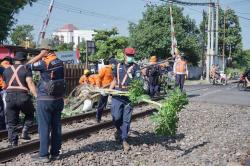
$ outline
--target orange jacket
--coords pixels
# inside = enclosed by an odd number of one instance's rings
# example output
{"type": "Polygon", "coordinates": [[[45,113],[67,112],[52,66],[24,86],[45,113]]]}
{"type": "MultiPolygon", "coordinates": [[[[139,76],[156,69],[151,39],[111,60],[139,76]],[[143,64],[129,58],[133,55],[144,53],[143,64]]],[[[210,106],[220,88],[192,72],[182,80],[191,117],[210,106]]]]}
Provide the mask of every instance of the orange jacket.
{"type": "Polygon", "coordinates": [[[89,76],[88,79],[90,85],[95,85],[99,87],[100,87],[100,82],[98,74],[93,74],[89,76]]]}
{"type": "Polygon", "coordinates": [[[87,77],[86,75],[81,76],[79,80],[79,84],[86,84],[95,85],[99,87],[100,85],[99,76],[96,74],[94,74],[87,77]]]}
{"type": "Polygon", "coordinates": [[[84,84],[84,83],[88,84],[89,82],[88,81],[88,77],[86,75],[82,75],[79,80],[79,84],[84,84]]]}
{"type": "Polygon", "coordinates": [[[107,87],[113,80],[112,65],[108,65],[106,66],[105,66],[101,68],[99,73],[100,85],[103,87],[107,87]]]}

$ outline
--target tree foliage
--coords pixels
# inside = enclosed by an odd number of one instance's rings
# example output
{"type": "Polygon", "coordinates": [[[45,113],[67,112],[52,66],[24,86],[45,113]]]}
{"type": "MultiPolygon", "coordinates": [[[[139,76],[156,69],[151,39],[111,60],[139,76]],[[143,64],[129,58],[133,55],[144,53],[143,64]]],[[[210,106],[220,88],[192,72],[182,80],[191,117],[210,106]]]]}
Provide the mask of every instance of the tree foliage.
{"type": "Polygon", "coordinates": [[[90,58],[93,60],[103,59],[107,59],[111,56],[115,54],[116,54],[117,51],[123,49],[128,46],[128,38],[123,36],[118,36],[118,32],[117,28],[113,28],[110,30],[95,30],[96,34],[94,35],[94,39],[96,47],[96,53],[90,58]]]}
{"type": "Polygon", "coordinates": [[[0,43],[2,43],[7,37],[10,31],[11,31],[11,27],[15,24],[16,20],[15,21],[14,15],[19,12],[20,9],[23,9],[24,6],[28,4],[31,5],[33,4],[31,3],[38,1],[36,0],[0,0],[0,28],[1,26],[0,33],[0,43]]]}
{"type": "Polygon", "coordinates": [[[72,43],[63,43],[59,44],[56,46],[55,47],[57,51],[69,51],[73,50],[74,43],[70,42],[72,43]]]}
{"type": "MultiPolygon", "coordinates": [[[[160,57],[164,59],[171,56],[171,41],[170,16],[169,5],[158,5],[160,6],[148,5],[147,10],[143,13],[143,17],[138,24],[130,23],[129,27],[130,39],[130,44],[137,49],[137,58],[139,59],[147,57],[151,54],[155,54],[160,57]]],[[[201,50],[201,47],[199,43],[199,31],[195,24],[194,20],[190,19],[189,16],[183,16],[183,9],[173,5],[173,15],[175,27],[176,36],[178,44],[178,48],[187,55],[187,60],[193,64],[196,65],[199,60],[199,54],[201,50]]]]}
{"type": "Polygon", "coordinates": [[[10,36],[12,43],[16,44],[14,45],[19,45],[23,44],[23,43],[26,39],[27,36],[31,42],[34,38],[32,32],[34,29],[35,28],[31,25],[19,25],[11,32],[10,36]]]}
{"type": "MultiPolygon", "coordinates": [[[[231,55],[234,59],[235,58],[241,54],[242,50],[242,38],[240,32],[241,34],[241,28],[239,23],[239,19],[234,10],[230,9],[229,9],[225,11],[224,10],[220,8],[219,13],[219,55],[222,55],[223,50],[224,32],[224,18],[225,20],[225,55],[228,57],[230,53],[230,48],[231,50],[231,55]]],[[[200,27],[201,31],[202,34],[207,37],[206,33],[205,35],[203,34],[207,31],[203,29],[206,27],[208,18],[206,13],[205,17],[201,23],[200,27]]]]}

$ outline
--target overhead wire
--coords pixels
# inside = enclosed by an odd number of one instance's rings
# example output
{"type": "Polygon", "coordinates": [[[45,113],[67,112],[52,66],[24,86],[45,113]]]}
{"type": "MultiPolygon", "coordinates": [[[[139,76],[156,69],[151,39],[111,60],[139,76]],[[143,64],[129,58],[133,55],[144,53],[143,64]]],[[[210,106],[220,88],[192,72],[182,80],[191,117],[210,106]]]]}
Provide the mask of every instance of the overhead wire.
{"type": "MultiPolygon", "coordinates": [[[[109,15],[101,13],[96,12],[89,10],[84,9],[70,5],[65,3],[59,2],[55,2],[54,8],[56,8],[60,10],[62,10],[66,12],[68,12],[80,14],[88,16],[97,17],[99,18],[112,20],[117,21],[119,21],[134,22],[126,18],[114,16],[109,15]]],[[[40,1],[36,2],[42,5],[47,6],[49,5],[45,2],[45,3],[40,1]]]]}

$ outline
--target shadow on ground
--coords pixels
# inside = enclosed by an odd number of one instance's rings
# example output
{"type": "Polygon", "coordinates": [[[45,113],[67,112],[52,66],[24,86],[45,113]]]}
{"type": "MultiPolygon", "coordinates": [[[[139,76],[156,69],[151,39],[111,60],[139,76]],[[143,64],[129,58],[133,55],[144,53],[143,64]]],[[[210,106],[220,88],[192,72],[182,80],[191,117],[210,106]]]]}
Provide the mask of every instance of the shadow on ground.
{"type": "MultiPolygon", "coordinates": [[[[157,144],[164,146],[167,150],[174,151],[174,150],[183,151],[183,152],[182,156],[192,152],[195,149],[201,146],[204,146],[206,143],[199,144],[192,147],[186,150],[181,148],[179,145],[170,145],[178,141],[182,140],[186,136],[182,133],[180,133],[173,137],[159,136],[153,133],[148,132],[140,133],[136,131],[131,131],[131,137],[129,137],[128,142],[133,146],[140,146],[142,145],[147,146],[151,146],[157,144]]],[[[71,156],[75,155],[79,153],[94,152],[92,153],[98,152],[111,151],[115,151],[122,150],[122,148],[121,143],[118,142],[114,140],[104,140],[106,141],[101,141],[86,145],[76,150],[66,152],[66,153],[62,154],[61,158],[67,158],[71,156]]]]}

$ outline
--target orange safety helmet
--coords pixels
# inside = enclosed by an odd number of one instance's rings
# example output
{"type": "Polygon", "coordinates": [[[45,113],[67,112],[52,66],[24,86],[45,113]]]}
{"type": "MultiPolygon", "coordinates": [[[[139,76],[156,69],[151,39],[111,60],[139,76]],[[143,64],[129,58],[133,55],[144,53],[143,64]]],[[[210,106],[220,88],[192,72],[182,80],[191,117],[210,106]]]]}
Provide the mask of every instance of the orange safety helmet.
{"type": "Polygon", "coordinates": [[[150,58],[150,62],[155,63],[157,62],[157,57],[155,56],[151,56],[150,58]]]}

